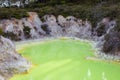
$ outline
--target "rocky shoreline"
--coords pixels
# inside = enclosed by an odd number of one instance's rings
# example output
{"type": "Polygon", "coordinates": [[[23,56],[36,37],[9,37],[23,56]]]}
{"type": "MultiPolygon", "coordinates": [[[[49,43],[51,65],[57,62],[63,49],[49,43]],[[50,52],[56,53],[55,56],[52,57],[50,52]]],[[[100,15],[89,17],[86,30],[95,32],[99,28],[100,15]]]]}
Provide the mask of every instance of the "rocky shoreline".
{"type": "MultiPolygon", "coordinates": [[[[46,38],[34,39],[33,41],[33,39],[22,41],[15,42],[16,46],[17,45],[21,44],[19,45],[24,44],[31,44],[35,42],[43,42],[53,40],[59,39],[64,40],[70,39],[79,41],[86,42],[90,43],[92,45],[92,49],[95,51],[94,54],[95,57],[92,57],[93,60],[94,59],[99,60],[103,60],[115,62],[120,62],[120,56],[116,55],[108,54],[106,54],[102,52],[101,51],[100,49],[95,46],[97,46],[97,42],[96,42],[92,40],[82,39],[75,37],[55,37],[57,38],[53,37],[44,37],[46,38]]],[[[89,57],[89,56],[87,57],[91,59],[91,57],[89,57]]],[[[19,49],[19,48],[18,47],[18,49],[19,49]]],[[[87,58],[86,57],[86,59],[87,59],[87,58]]]]}
{"type": "Polygon", "coordinates": [[[120,42],[119,32],[117,28],[119,28],[119,27],[117,19],[113,19],[109,17],[106,17],[102,19],[102,20],[97,23],[96,27],[92,27],[94,26],[90,23],[92,22],[86,19],[87,20],[84,20],[80,19],[73,16],[69,16],[65,17],[61,15],[57,16],[57,17],[53,15],[44,15],[42,19],[40,18],[36,12],[28,12],[28,15],[30,16],[21,19],[17,19],[13,18],[9,19],[0,20],[0,31],[1,35],[14,41],[23,41],[31,39],[40,39],[48,37],[76,37],[82,39],[92,40],[96,42],[97,44],[97,48],[103,53],[108,54],[119,55],[120,50],[119,48],[120,42]],[[42,20],[43,18],[43,22],[42,20]]]}

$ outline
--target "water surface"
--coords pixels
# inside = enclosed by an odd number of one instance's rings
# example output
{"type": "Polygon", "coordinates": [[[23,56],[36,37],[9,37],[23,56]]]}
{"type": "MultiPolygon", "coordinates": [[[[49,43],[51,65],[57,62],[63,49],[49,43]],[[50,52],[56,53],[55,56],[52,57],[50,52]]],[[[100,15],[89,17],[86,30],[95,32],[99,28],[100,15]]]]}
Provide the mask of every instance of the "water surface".
{"type": "Polygon", "coordinates": [[[96,60],[92,59],[90,60],[85,58],[90,57],[94,57],[94,51],[92,48],[90,43],[76,40],[62,40],[56,39],[58,40],[54,40],[39,42],[33,42],[32,44],[20,45],[18,46],[22,48],[17,51],[20,53],[25,57],[32,63],[32,67],[30,71],[26,74],[15,75],[11,80],[120,80],[120,75],[119,77],[120,69],[120,64],[103,61],[95,59],[96,60]]]}

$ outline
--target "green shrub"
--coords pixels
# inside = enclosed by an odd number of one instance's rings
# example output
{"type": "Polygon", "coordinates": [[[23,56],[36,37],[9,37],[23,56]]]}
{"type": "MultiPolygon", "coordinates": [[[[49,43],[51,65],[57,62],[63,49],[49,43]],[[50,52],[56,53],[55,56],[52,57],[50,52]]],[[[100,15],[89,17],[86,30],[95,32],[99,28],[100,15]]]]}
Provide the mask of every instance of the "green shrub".
{"type": "Polygon", "coordinates": [[[107,1],[108,0],[103,0],[104,4],[99,1],[101,0],[76,0],[78,1],[74,0],[60,0],[62,1],[55,0],[51,0],[44,3],[30,3],[30,5],[28,5],[24,8],[0,8],[0,19],[9,18],[13,18],[11,17],[18,18],[26,17],[28,16],[27,12],[30,11],[32,11],[37,12],[40,17],[42,17],[47,14],[52,14],[56,16],[61,15],[65,16],[65,17],[70,15],[74,16],[78,18],[86,19],[86,18],[92,22],[93,26],[94,27],[95,27],[97,22],[101,20],[102,18],[107,17],[116,18],[120,19],[120,14],[119,16],[120,12],[120,2],[118,0],[114,0],[113,2],[113,0],[107,1]]]}

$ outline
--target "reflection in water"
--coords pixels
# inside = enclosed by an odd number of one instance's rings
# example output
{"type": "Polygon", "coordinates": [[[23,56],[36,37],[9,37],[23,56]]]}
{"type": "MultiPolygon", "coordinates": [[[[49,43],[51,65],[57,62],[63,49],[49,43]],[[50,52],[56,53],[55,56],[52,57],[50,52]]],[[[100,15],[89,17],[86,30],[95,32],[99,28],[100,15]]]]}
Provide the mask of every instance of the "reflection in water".
{"type": "Polygon", "coordinates": [[[90,78],[91,76],[91,72],[89,68],[87,72],[87,77],[90,78]]]}
{"type": "Polygon", "coordinates": [[[102,74],[102,80],[107,80],[107,79],[104,72],[102,74]]]}

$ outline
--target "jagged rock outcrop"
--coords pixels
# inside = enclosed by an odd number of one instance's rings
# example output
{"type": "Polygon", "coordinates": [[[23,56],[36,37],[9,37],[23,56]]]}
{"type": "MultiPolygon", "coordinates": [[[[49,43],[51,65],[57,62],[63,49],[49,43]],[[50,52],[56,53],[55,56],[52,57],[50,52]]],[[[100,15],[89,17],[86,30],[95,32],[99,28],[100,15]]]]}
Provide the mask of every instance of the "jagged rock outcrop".
{"type": "Polygon", "coordinates": [[[42,38],[49,35],[49,36],[56,37],[64,36],[71,37],[89,38],[90,38],[91,32],[91,26],[90,22],[86,20],[87,21],[81,21],[83,20],[73,17],[75,16],[70,16],[66,17],[66,18],[61,15],[60,14],[57,18],[53,15],[46,15],[43,17],[44,19],[43,23],[39,17],[36,12],[28,12],[28,14],[29,16],[25,18],[19,19],[15,19],[13,18],[9,20],[8,19],[2,20],[0,22],[0,27],[5,34],[6,37],[11,39],[14,40],[23,40],[29,38],[33,38],[31,39],[38,38],[42,38]],[[26,33],[27,31],[27,35],[26,33]],[[26,37],[27,36],[29,37],[26,37]]]}
{"type": "Polygon", "coordinates": [[[36,12],[28,12],[29,15],[30,16],[24,19],[23,18],[23,22],[24,26],[26,26],[30,28],[30,32],[31,38],[37,38],[41,37],[46,34],[44,30],[41,28],[42,22],[38,16],[36,12]]]}
{"type": "Polygon", "coordinates": [[[103,51],[104,52],[108,54],[119,55],[120,57],[120,32],[116,31],[111,31],[111,33],[107,34],[105,37],[105,41],[102,49],[103,51]]]}
{"type": "MultiPolygon", "coordinates": [[[[112,18],[108,17],[104,18],[99,22],[97,24],[95,28],[93,28],[91,22],[86,19],[87,20],[84,20],[77,18],[73,16],[69,16],[65,17],[61,15],[60,15],[56,17],[53,15],[47,15],[43,16],[43,19],[45,20],[41,21],[41,20],[36,12],[28,12],[28,15],[30,16],[20,19],[13,19],[15,18],[10,19],[0,20],[0,29],[5,33],[4,36],[13,40],[18,40],[33,39],[47,37],[77,37],[83,39],[91,39],[98,43],[96,47],[99,48],[100,51],[108,52],[109,54],[108,48],[109,50],[108,42],[111,41],[112,38],[105,38],[108,33],[110,35],[108,36],[115,34],[115,32],[111,34],[110,34],[112,29],[113,30],[115,27],[117,23],[115,22],[117,21],[112,18]]],[[[113,50],[115,51],[111,53],[115,54],[118,54],[118,52],[116,53],[116,50],[113,50]]],[[[115,44],[119,42],[113,40],[115,44]]],[[[115,31],[117,31],[116,29],[115,31]]],[[[118,48],[114,48],[116,49],[118,48]]]]}
{"type": "Polygon", "coordinates": [[[61,15],[58,16],[56,20],[56,17],[52,15],[46,15],[42,18],[44,18],[45,22],[42,23],[45,24],[46,24],[50,30],[51,31],[50,34],[51,36],[56,37],[56,36],[59,37],[61,36],[72,37],[86,38],[90,39],[91,35],[91,31],[92,27],[90,22],[86,20],[87,21],[83,21],[80,19],[78,19],[73,16],[70,16],[66,17],[66,18],[61,15]]]}
{"type": "Polygon", "coordinates": [[[0,80],[7,80],[14,74],[26,72],[30,67],[30,63],[24,58],[19,54],[16,52],[14,44],[8,39],[1,36],[0,37],[0,47],[1,45],[0,52],[0,80]]]}
{"type": "Polygon", "coordinates": [[[58,25],[59,24],[55,21],[57,21],[55,16],[53,15],[45,15],[44,18],[45,22],[42,24],[44,24],[48,25],[48,29],[49,28],[51,32],[50,31],[50,35],[54,37],[58,37],[62,36],[62,27],[58,25]]]}
{"type": "Polygon", "coordinates": [[[96,28],[95,27],[96,31],[95,30],[96,33],[95,40],[97,43],[96,48],[97,46],[97,49],[101,51],[101,52],[106,54],[117,55],[117,56],[120,55],[120,45],[119,47],[120,43],[120,34],[119,29],[115,29],[119,27],[117,24],[118,24],[117,20],[113,19],[108,18],[110,17],[105,17],[107,18],[102,19],[98,24],[96,28]]]}

